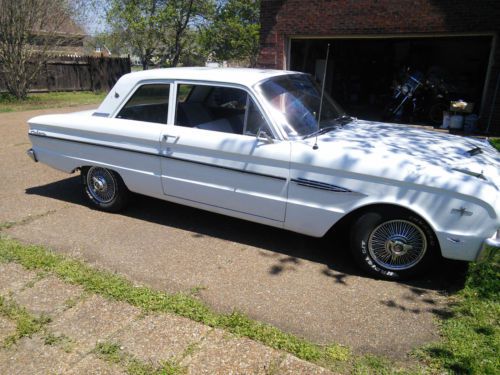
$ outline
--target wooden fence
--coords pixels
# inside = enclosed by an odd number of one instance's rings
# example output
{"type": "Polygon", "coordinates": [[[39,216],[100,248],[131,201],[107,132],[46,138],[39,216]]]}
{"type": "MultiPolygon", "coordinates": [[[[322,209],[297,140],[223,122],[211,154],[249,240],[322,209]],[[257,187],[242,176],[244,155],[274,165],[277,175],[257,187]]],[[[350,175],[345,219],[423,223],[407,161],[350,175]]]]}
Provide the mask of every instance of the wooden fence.
{"type": "MultiPolygon", "coordinates": [[[[47,62],[42,70],[41,74],[31,87],[30,92],[65,91],[109,91],[121,76],[131,71],[130,58],[90,57],[58,57],[58,58],[47,62]]],[[[4,72],[0,71],[0,91],[6,91],[6,87],[3,78],[4,72]]]]}

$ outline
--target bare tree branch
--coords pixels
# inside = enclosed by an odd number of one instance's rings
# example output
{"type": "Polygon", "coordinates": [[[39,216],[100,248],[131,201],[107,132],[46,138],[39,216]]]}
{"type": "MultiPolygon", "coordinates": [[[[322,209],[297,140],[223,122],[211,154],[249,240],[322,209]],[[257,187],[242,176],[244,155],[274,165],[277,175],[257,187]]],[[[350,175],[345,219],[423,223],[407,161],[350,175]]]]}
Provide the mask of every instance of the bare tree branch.
{"type": "Polygon", "coordinates": [[[52,57],[57,46],[63,44],[65,37],[65,30],[61,27],[71,21],[70,14],[70,8],[65,1],[57,0],[0,0],[0,65],[3,72],[6,87],[11,94],[18,98],[24,99],[27,95],[29,88],[37,78],[48,60],[52,57]]]}

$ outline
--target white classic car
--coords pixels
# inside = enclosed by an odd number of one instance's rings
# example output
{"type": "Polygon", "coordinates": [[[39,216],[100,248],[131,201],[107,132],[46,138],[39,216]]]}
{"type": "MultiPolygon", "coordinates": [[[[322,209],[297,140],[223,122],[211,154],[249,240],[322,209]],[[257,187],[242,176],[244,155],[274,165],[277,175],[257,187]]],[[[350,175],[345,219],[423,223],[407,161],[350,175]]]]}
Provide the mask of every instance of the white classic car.
{"type": "Polygon", "coordinates": [[[33,146],[28,152],[32,159],[69,173],[80,170],[85,194],[93,206],[106,211],[117,211],[125,207],[131,191],[137,193],[321,238],[337,225],[348,223],[350,228],[350,247],[356,261],[372,275],[393,279],[411,276],[425,269],[440,257],[471,261],[475,260],[488,249],[500,247],[500,154],[486,142],[398,125],[358,120],[347,116],[327,94],[321,99],[320,91],[310,75],[295,72],[251,69],[173,68],[127,74],[119,80],[97,110],[68,114],[38,116],[29,120],[29,136],[33,146]]]}

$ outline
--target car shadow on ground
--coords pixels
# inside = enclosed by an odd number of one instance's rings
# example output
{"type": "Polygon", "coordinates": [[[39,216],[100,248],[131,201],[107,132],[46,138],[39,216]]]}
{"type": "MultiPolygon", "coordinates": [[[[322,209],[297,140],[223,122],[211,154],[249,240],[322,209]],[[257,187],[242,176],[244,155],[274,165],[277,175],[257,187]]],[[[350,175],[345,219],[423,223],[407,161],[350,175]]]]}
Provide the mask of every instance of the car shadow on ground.
{"type": "MultiPolygon", "coordinates": [[[[299,266],[304,259],[324,265],[321,272],[335,283],[346,285],[346,279],[353,277],[368,277],[357,268],[350,256],[345,235],[345,228],[330,233],[327,237],[319,239],[306,236],[284,230],[229,217],[140,195],[134,195],[130,208],[119,214],[129,217],[192,232],[192,236],[198,238],[208,236],[248,245],[269,251],[259,251],[259,255],[273,259],[273,264],[268,271],[271,275],[277,275],[299,266]]],[[[443,260],[434,271],[417,279],[408,281],[400,281],[413,295],[418,296],[425,301],[425,296],[430,289],[445,295],[451,294],[463,288],[467,266],[465,262],[443,260]]],[[[64,201],[74,204],[88,206],[83,196],[79,175],[48,184],[27,189],[26,193],[64,201]]],[[[405,309],[405,307],[391,300],[380,302],[389,307],[405,309]]],[[[443,317],[448,313],[436,309],[435,313],[443,317]]],[[[433,300],[429,299],[428,303],[432,312],[433,300]]]]}

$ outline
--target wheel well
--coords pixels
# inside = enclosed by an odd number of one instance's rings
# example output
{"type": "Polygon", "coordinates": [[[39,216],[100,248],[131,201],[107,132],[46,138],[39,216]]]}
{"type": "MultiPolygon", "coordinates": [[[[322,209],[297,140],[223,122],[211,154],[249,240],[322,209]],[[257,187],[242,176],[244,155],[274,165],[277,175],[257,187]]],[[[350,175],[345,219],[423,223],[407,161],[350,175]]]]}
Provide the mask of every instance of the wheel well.
{"type": "MultiPolygon", "coordinates": [[[[84,171],[89,169],[95,165],[83,165],[76,168],[71,173],[79,171],[81,173],[85,172],[84,171]]],[[[102,167],[109,170],[116,174],[121,180],[122,182],[128,190],[128,187],[125,182],[123,178],[120,173],[113,169],[102,167]]]]}
{"type": "Polygon", "coordinates": [[[435,235],[435,231],[432,225],[424,218],[416,212],[405,207],[393,204],[372,204],[360,207],[352,211],[345,215],[339,220],[335,223],[334,223],[325,236],[335,232],[346,234],[348,235],[350,227],[356,219],[365,213],[370,211],[381,210],[388,210],[393,209],[402,210],[412,214],[416,216],[421,220],[426,223],[435,235]]]}

